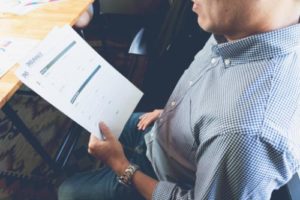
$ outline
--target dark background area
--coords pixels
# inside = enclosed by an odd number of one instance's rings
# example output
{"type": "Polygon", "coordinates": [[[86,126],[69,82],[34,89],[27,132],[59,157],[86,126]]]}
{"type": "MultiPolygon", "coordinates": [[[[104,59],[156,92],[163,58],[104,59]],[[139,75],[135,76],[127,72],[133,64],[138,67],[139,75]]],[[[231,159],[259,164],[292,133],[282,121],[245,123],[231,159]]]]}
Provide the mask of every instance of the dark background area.
{"type": "Polygon", "coordinates": [[[88,27],[84,29],[85,39],[109,62],[120,72],[144,92],[144,96],[137,107],[136,111],[148,111],[157,108],[163,108],[178,79],[186,68],[188,67],[197,51],[201,49],[207,40],[210,34],[207,33],[200,29],[197,23],[196,15],[192,11],[192,1],[179,1],[169,5],[168,1],[162,1],[160,5],[150,12],[146,14],[142,15],[99,14],[99,5],[95,2],[95,14],[94,18],[88,27]],[[137,55],[128,53],[129,48],[134,37],[140,28],[145,28],[145,34],[148,52],[147,55],[137,55]]]}

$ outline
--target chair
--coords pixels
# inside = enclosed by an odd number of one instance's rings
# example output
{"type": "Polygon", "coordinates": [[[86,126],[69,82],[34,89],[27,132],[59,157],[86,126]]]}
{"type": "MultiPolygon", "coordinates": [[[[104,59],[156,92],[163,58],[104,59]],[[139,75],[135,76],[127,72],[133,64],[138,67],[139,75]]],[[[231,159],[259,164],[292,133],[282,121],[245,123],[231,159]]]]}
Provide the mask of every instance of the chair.
{"type": "MultiPolygon", "coordinates": [[[[184,0],[174,0],[169,3],[169,1],[164,1],[160,11],[155,14],[155,21],[153,24],[153,16],[151,16],[143,28],[138,31],[129,49],[129,53],[139,59],[143,56],[147,56],[146,66],[144,66],[145,76],[141,78],[136,75],[133,75],[129,78],[133,79],[137,78],[141,79],[142,85],[140,88],[144,91],[144,95],[137,108],[137,111],[147,111],[163,107],[179,78],[185,69],[188,67],[194,56],[204,45],[210,35],[199,28],[197,22],[195,13],[192,12],[192,2],[184,0]],[[159,90],[155,90],[152,88],[159,88],[159,90]]],[[[137,66],[138,62],[133,62],[134,67],[132,67],[133,71],[140,70],[141,66],[137,66]]]]}
{"type": "Polygon", "coordinates": [[[145,36],[145,27],[141,28],[135,36],[129,48],[129,49],[128,53],[130,54],[143,55],[147,55],[148,51],[147,49],[148,45],[148,42],[145,36]]]}

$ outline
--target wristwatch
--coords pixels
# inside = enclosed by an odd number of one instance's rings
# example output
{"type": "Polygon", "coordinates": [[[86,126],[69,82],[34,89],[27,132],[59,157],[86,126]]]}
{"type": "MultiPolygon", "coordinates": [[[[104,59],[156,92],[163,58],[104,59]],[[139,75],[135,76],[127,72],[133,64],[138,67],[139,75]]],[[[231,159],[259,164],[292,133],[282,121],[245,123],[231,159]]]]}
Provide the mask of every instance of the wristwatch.
{"type": "Polygon", "coordinates": [[[139,166],[134,164],[132,164],[130,163],[128,167],[125,170],[123,174],[117,177],[118,178],[118,182],[124,185],[129,186],[132,184],[132,177],[135,172],[139,169],[139,166]]]}

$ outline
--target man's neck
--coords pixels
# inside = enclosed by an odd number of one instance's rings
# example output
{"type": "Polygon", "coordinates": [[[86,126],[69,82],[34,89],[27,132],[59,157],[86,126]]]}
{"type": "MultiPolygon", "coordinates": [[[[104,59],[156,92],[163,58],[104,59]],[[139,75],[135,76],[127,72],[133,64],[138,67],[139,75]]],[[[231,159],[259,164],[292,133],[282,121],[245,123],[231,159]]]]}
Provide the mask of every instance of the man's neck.
{"type": "Polygon", "coordinates": [[[253,26],[246,27],[240,30],[226,34],[224,34],[224,38],[225,37],[227,41],[232,41],[244,38],[253,35],[268,32],[283,28],[300,23],[300,19],[299,14],[295,14],[288,17],[279,17],[276,19],[271,20],[267,23],[263,23],[263,24],[258,21],[257,24],[251,25],[253,26]]]}

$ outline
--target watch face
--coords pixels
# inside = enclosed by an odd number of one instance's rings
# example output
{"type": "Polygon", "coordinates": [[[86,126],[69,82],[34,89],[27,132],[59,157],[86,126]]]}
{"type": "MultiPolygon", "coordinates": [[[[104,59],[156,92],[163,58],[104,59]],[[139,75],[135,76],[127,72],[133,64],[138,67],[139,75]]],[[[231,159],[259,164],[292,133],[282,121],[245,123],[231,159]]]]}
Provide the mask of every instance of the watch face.
{"type": "Polygon", "coordinates": [[[122,175],[117,177],[118,178],[118,182],[124,185],[129,186],[131,185],[131,180],[133,175],[139,168],[140,167],[134,164],[129,164],[129,166],[127,167],[122,175]]]}

